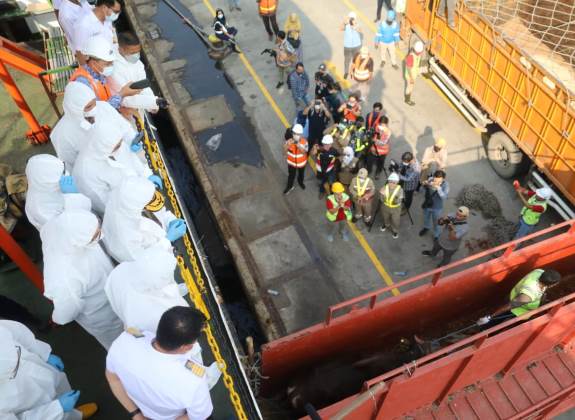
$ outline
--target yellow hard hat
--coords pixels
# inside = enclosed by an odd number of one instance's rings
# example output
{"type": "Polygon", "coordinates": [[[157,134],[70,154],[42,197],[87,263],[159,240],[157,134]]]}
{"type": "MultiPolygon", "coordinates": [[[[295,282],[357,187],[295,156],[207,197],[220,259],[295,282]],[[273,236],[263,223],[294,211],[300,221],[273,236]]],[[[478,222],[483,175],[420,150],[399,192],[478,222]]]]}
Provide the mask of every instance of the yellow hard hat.
{"type": "Polygon", "coordinates": [[[445,138],[441,137],[439,138],[437,138],[435,142],[435,146],[442,148],[446,146],[446,142],[445,138]]]}
{"type": "Polygon", "coordinates": [[[343,193],[345,190],[344,185],[339,182],[335,182],[332,186],[332,192],[335,193],[343,193]]]}

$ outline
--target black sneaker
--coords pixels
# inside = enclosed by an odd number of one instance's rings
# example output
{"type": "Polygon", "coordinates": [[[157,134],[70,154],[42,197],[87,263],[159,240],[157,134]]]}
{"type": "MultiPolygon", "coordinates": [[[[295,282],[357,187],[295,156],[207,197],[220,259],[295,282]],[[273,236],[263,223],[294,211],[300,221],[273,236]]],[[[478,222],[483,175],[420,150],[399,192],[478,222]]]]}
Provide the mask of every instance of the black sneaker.
{"type": "Polygon", "coordinates": [[[428,256],[432,256],[432,255],[431,251],[427,250],[423,251],[422,250],[422,255],[428,256]]]}
{"type": "Polygon", "coordinates": [[[346,73],[348,72],[344,73],[344,79],[347,79],[348,77],[348,73],[346,73]]]}
{"type": "Polygon", "coordinates": [[[304,183],[300,183],[299,185],[303,191],[304,189],[305,191],[305,187],[306,188],[304,183]]]}
{"type": "Polygon", "coordinates": [[[380,231],[382,232],[385,232],[387,228],[385,225],[383,225],[380,227],[380,231]]]}
{"type": "Polygon", "coordinates": [[[420,230],[419,235],[420,236],[421,236],[425,235],[428,231],[430,229],[424,228],[420,230]]]}
{"type": "Polygon", "coordinates": [[[396,70],[400,67],[396,64],[391,66],[393,67],[392,68],[396,70]]]}
{"type": "Polygon", "coordinates": [[[285,195],[289,194],[292,190],[293,191],[295,187],[294,186],[287,188],[286,186],[286,188],[283,192],[284,196],[285,195]]]}
{"type": "Polygon", "coordinates": [[[276,84],[276,89],[280,89],[283,85],[285,83],[281,82],[278,82],[277,86],[276,84]]]}
{"type": "Polygon", "coordinates": [[[399,236],[398,233],[393,233],[392,236],[393,239],[398,239],[399,236]]]}

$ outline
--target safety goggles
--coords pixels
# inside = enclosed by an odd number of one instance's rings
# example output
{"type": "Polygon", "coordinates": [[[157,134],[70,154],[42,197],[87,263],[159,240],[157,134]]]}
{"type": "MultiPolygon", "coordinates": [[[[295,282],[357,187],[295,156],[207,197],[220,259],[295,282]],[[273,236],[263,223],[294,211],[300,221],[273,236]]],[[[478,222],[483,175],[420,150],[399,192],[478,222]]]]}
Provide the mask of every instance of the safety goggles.
{"type": "Polygon", "coordinates": [[[163,195],[160,191],[156,190],[155,189],[154,195],[152,199],[144,208],[146,210],[152,212],[156,212],[160,210],[164,207],[165,203],[165,199],[163,195]]]}

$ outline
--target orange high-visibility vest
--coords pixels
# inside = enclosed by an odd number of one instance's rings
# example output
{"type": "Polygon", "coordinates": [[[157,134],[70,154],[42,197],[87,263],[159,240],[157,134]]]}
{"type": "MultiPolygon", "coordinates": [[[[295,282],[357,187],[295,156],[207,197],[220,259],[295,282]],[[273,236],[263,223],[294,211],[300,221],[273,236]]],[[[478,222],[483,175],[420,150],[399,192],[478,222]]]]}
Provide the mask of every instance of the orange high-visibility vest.
{"type": "Polygon", "coordinates": [[[366,81],[370,78],[370,73],[367,67],[370,59],[369,55],[366,59],[363,59],[359,53],[354,62],[354,71],[353,76],[356,81],[366,81]]]}
{"type": "Polygon", "coordinates": [[[259,14],[262,16],[270,16],[275,14],[277,9],[277,0],[260,0],[259,5],[259,14]]]}
{"type": "Polygon", "coordinates": [[[375,136],[370,150],[373,155],[378,156],[384,156],[388,154],[390,147],[389,142],[391,133],[389,129],[385,128],[383,133],[378,133],[380,134],[379,139],[375,136]]]}
{"type": "Polygon", "coordinates": [[[95,80],[89,72],[82,66],[79,66],[75,71],[70,77],[70,81],[75,81],[78,77],[82,77],[88,80],[92,89],[94,92],[98,100],[106,101],[112,96],[109,89],[107,85],[103,84],[98,80],[95,80]]]}
{"type": "MultiPolygon", "coordinates": [[[[298,148],[296,144],[290,144],[287,150],[287,161],[288,165],[293,167],[300,168],[304,167],[307,162],[307,153],[298,148]]],[[[302,147],[307,148],[308,142],[305,138],[301,137],[298,143],[302,147]]]]}

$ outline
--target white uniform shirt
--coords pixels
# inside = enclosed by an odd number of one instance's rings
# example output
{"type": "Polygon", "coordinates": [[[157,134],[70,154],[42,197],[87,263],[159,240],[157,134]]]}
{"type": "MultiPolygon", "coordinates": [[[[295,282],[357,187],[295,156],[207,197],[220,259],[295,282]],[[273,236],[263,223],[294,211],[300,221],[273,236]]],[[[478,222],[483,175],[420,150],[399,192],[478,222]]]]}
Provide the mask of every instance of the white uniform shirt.
{"type": "Polygon", "coordinates": [[[145,417],[157,420],[172,420],[186,413],[190,420],[204,420],[210,416],[213,410],[211,399],[205,375],[199,376],[185,366],[188,359],[185,355],[177,355],[161,353],[152,347],[153,334],[144,332],[142,337],[138,338],[125,332],[113,342],[107,356],[107,369],[119,377],[128,395],[140,409],[145,417]]]}
{"type": "MultiPolygon", "coordinates": [[[[147,79],[147,77],[144,65],[140,60],[134,63],[129,62],[118,52],[114,64],[114,71],[112,75],[109,79],[111,91],[113,95],[118,94],[122,87],[129,83],[147,79]]],[[[151,88],[144,88],[140,94],[122,98],[122,105],[125,107],[149,111],[155,111],[159,108],[156,103],[156,97],[151,88]]]]}
{"type": "Polygon", "coordinates": [[[74,44],[74,27],[77,20],[83,16],[83,15],[92,11],[92,6],[85,0],[80,0],[80,6],[68,0],[62,0],[58,9],[59,11],[58,20],[66,38],[71,51],[76,51],[74,44]]]}
{"type": "Polygon", "coordinates": [[[108,21],[101,22],[92,11],[91,13],[87,13],[81,16],[76,22],[74,26],[73,44],[74,44],[75,51],[83,52],[89,38],[97,35],[102,36],[117,49],[117,37],[112,23],[108,21]]]}

